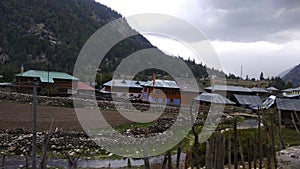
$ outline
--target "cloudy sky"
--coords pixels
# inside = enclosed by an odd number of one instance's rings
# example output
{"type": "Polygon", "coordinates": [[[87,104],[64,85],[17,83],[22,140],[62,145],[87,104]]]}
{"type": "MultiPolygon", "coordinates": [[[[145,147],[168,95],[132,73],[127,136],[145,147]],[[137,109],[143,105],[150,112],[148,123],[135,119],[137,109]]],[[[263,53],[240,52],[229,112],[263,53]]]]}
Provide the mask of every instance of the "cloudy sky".
{"type": "MultiPolygon", "coordinates": [[[[193,25],[207,37],[217,53],[223,69],[227,73],[233,73],[237,75],[241,75],[241,65],[243,65],[243,76],[250,75],[248,76],[257,78],[262,71],[265,76],[275,76],[283,71],[300,63],[300,0],[266,0],[262,1],[244,0],[228,0],[224,1],[214,0],[128,0],[96,0],[99,2],[115,10],[125,16],[147,13],[157,13],[166,14],[177,17],[193,25]]],[[[150,35],[145,35],[153,44],[167,53],[175,56],[179,55],[186,58],[191,58],[195,57],[193,53],[180,42],[170,38],[150,35]]],[[[166,26],[162,23],[158,28],[166,26]]]]}

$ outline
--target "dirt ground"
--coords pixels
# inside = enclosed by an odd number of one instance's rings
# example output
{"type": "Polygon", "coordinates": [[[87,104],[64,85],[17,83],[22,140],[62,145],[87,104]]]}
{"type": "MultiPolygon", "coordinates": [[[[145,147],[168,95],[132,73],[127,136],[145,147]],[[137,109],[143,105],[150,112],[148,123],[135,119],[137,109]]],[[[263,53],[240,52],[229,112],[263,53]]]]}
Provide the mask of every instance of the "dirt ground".
{"type": "MultiPolygon", "coordinates": [[[[49,130],[51,122],[52,117],[54,121],[53,128],[61,128],[64,130],[81,131],[83,130],[78,120],[76,112],[73,108],[68,108],[45,106],[37,106],[37,130],[40,131],[49,130]]],[[[32,130],[32,104],[24,104],[4,102],[0,102],[0,129],[7,129],[24,128],[28,130],[32,130]]],[[[116,111],[105,111],[101,110],[102,114],[108,123],[112,126],[117,126],[122,125],[129,124],[132,122],[125,118],[116,111]]],[[[96,119],[92,122],[102,125],[100,124],[105,123],[103,120],[96,119]]],[[[81,110],[87,114],[86,118],[92,118],[88,114],[93,110],[81,110]]],[[[132,116],[136,116],[136,113],[128,113],[132,116]]],[[[83,118],[86,116],[83,114],[83,118]]]]}

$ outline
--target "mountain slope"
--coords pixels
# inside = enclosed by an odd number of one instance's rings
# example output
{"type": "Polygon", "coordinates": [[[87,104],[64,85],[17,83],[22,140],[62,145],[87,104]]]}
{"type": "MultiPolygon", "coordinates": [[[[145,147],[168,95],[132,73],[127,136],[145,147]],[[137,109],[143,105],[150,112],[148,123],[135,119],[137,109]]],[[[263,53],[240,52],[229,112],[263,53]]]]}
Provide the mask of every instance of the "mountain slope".
{"type": "Polygon", "coordinates": [[[292,83],[294,87],[299,86],[300,82],[300,64],[296,66],[283,76],[282,78],[287,84],[287,82],[291,82],[292,83]]]}
{"type": "MultiPolygon", "coordinates": [[[[83,45],[93,33],[104,25],[111,21],[123,16],[103,5],[92,0],[0,0],[0,75],[3,75],[2,81],[12,81],[14,78],[14,74],[19,72],[22,64],[24,64],[25,70],[33,69],[61,71],[72,73],[75,62],[83,45]]],[[[102,63],[101,70],[103,74],[108,74],[108,78],[122,60],[124,58],[136,51],[148,48],[153,48],[150,42],[141,35],[138,35],[128,38],[115,45],[106,55],[105,63],[102,63]]],[[[185,61],[190,67],[197,77],[207,77],[206,67],[195,63],[191,61],[185,61]]],[[[122,29],[132,30],[125,21],[119,32],[122,33],[122,29]]],[[[223,72],[214,71],[218,74],[223,72]]]]}
{"type": "MultiPolygon", "coordinates": [[[[88,38],[99,28],[112,20],[122,17],[118,13],[105,6],[90,0],[28,0],[24,1],[12,0],[0,0],[0,9],[1,13],[0,18],[0,38],[0,67],[0,74],[7,75],[7,72],[18,72],[22,63],[26,69],[47,69],[61,71],[72,72],[75,61],[82,47],[88,38]]],[[[137,36],[128,39],[123,45],[121,44],[117,51],[111,51],[107,58],[113,58],[119,56],[123,56],[119,53],[125,54],[140,49],[153,47],[143,36],[137,36]]],[[[124,25],[124,29],[131,29],[128,25],[124,25]]],[[[10,80],[14,76],[10,76],[10,80]]]]}

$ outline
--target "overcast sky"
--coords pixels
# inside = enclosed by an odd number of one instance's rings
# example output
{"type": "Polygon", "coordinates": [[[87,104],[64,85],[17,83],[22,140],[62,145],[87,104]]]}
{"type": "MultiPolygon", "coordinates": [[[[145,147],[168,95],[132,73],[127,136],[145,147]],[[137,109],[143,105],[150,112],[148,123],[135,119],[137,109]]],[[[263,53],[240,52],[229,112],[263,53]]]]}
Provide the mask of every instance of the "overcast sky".
{"type": "MultiPolygon", "coordinates": [[[[300,63],[300,0],[266,0],[262,1],[244,0],[228,0],[224,1],[216,0],[124,0],[95,0],[115,10],[124,16],[147,13],[160,13],[175,16],[188,22],[196,27],[209,39],[217,54],[225,72],[240,75],[241,69],[241,65],[243,65],[243,76],[250,75],[248,76],[258,78],[261,71],[266,76],[275,76],[283,71],[300,63]]],[[[186,58],[191,57],[195,57],[193,53],[179,42],[165,37],[146,35],[146,37],[151,43],[167,53],[177,56],[179,55],[186,58]]],[[[167,25],[161,24],[162,28],[167,25]]]]}

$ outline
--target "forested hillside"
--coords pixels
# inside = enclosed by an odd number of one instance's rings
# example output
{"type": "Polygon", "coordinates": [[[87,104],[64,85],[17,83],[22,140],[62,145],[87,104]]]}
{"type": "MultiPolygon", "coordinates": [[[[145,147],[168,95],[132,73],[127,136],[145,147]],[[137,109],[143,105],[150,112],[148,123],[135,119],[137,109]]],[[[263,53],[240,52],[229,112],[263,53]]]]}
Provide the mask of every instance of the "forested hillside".
{"type": "MultiPolygon", "coordinates": [[[[4,75],[1,81],[12,81],[14,78],[14,74],[19,72],[22,63],[26,70],[32,69],[62,71],[72,73],[75,62],[82,47],[89,37],[98,29],[107,23],[122,16],[116,12],[105,6],[98,3],[93,0],[1,0],[0,3],[0,61],[0,75],[4,75]]],[[[107,54],[104,66],[101,70],[108,79],[111,73],[122,59],[135,51],[154,47],[141,34],[124,40],[118,44],[107,54]]],[[[191,61],[186,61],[197,77],[202,77],[207,76],[204,66],[196,64],[191,61]]],[[[131,29],[126,22],[123,29],[131,29]]]]}

